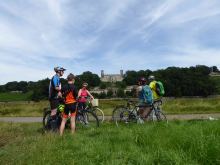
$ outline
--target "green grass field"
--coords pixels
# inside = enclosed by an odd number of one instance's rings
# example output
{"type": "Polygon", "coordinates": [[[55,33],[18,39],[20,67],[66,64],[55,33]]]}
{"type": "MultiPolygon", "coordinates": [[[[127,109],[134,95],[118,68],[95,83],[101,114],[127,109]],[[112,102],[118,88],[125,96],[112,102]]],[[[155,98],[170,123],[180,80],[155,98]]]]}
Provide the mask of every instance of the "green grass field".
{"type": "Polygon", "coordinates": [[[0,160],[1,164],[75,164],[112,164],[116,165],[121,164],[202,164],[220,164],[220,121],[195,121],[181,122],[177,121],[175,122],[170,122],[168,125],[164,123],[148,123],[141,125],[133,125],[130,127],[126,127],[126,126],[118,128],[112,123],[107,123],[99,128],[97,129],[78,129],[75,135],[71,135],[69,130],[66,131],[63,137],[61,137],[57,134],[41,134],[41,124],[23,124],[1,123],[0,132],[0,160]]]}
{"type": "MultiPolygon", "coordinates": [[[[220,113],[220,97],[216,97],[218,98],[186,98],[168,99],[164,99],[163,106],[163,110],[168,114],[185,114],[206,113],[220,113]]],[[[43,112],[44,107],[49,107],[49,102],[47,101],[35,102],[29,102],[25,101],[27,102],[1,102],[0,105],[0,116],[42,116],[43,112]]],[[[112,110],[118,105],[125,105],[127,101],[119,100],[99,100],[99,107],[104,110],[105,115],[110,115],[112,114],[112,110]]]]}
{"type": "Polygon", "coordinates": [[[33,92],[28,92],[26,93],[0,93],[0,100],[1,102],[14,101],[23,101],[30,100],[32,93],[33,92]]]}

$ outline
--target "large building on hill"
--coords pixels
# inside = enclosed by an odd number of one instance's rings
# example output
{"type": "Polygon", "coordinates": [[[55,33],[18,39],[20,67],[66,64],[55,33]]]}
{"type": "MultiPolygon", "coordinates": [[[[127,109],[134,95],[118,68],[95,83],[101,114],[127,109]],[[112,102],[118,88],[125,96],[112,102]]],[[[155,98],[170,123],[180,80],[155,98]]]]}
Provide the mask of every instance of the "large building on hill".
{"type": "Polygon", "coordinates": [[[104,74],[104,70],[101,70],[101,81],[104,82],[121,82],[122,81],[124,76],[123,71],[124,70],[120,70],[120,74],[104,74]]]}

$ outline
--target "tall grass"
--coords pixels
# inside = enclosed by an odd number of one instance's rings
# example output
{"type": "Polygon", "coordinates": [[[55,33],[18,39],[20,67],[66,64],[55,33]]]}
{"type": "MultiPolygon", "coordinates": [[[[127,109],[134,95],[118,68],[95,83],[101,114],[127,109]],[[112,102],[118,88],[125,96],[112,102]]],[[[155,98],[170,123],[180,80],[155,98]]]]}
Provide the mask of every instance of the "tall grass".
{"type": "Polygon", "coordinates": [[[112,124],[106,124],[97,129],[85,129],[77,130],[76,134],[72,136],[67,129],[63,137],[60,137],[56,134],[48,134],[42,135],[39,130],[40,124],[9,124],[3,123],[0,128],[1,142],[3,138],[9,138],[8,142],[1,144],[0,156],[1,164],[84,164],[155,164],[220,164],[220,121],[207,121],[199,122],[192,121],[190,122],[173,122],[168,124],[160,123],[147,123],[143,125],[133,125],[130,127],[116,127],[112,124]]]}
{"type": "MultiPolygon", "coordinates": [[[[216,113],[220,112],[220,100],[219,102],[220,97],[216,97],[218,98],[186,98],[168,99],[164,98],[162,109],[168,114],[183,114],[208,113],[216,113]]],[[[4,102],[0,103],[0,116],[42,116],[44,108],[49,107],[49,102],[47,101],[42,101],[40,102],[4,102]]],[[[126,105],[126,101],[124,100],[100,100],[99,103],[99,107],[103,110],[105,115],[111,115],[114,108],[119,105],[126,105]]]]}
{"type": "Polygon", "coordinates": [[[49,103],[48,101],[34,102],[28,101],[24,101],[26,102],[4,102],[0,103],[0,116],[42,116],[43,114],[43,109],[49,107],[49,103]]]}

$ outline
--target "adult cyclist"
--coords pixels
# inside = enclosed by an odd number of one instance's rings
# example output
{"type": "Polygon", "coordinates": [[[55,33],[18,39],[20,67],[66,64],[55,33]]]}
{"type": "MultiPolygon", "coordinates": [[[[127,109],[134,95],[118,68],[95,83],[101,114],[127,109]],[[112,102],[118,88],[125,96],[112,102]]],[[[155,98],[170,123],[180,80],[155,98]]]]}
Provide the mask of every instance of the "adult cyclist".
{"type": "Polygon", "coordinates": [[[149,83],[150,81],[149,85],[152,91],[153,95],[153,100],[155,101],[160,100],[161,97],[157,94],[156,89],[156,85],[157,81],[155,80],[155,76],[151,75],[148,77],[149,83]]]}
{"type": "Polygon", "coordinates": [[[151,109],[150,107],[153,101],[153,99],[152,92],[150,88],[147,84],[147,82],[146,78],[142,77],[138,79],[138,85],[137,92],[139,100],[140,112],[141,117],[145,118],[149,113],[150,113],[151,109]]]}
{"type": "Polygon", "coordinates": [[[57,110],[58,105],[59,107],[59,101],[62,96],[61,90],[61,86],[60,77],[62,77],[64,73],[65,69],[62,67],[55,67],[54,70],[56,73],[52,78],[50,81],[49,90],[49,98],[51,110],[51,117],[52,119],[55,117],[57,110]]]}

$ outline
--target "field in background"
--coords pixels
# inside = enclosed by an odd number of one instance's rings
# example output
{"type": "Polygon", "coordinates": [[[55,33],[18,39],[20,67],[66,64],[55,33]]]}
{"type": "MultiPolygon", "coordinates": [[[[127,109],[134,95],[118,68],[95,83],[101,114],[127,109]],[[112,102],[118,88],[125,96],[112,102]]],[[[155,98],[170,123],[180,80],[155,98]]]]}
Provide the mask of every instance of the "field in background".
{"type": "MultiPolygon", "coordinates": [[[[162,107],[167,114],[180,114],[211,113],[220,113],[220,97],[215,97],[217,98],[188,98],[168,99],[164,99],[163,107],[162,107]]],[[[19,102],[0,102],[0,116],[42,116],[43,112],[43,109],[49,107],[49,105],[48,101],[32,102],[23,101],[19,102]]],[[[112,110],[118,105],[125,105],[127,101],[123,100],[99,100],[99,107],[104,110],[105,115],[110,115],[112,114],[112,110]]]]}
{"type": "Polygon", "coordinates": [[[117,127],[113,124],[107,123],[99,128],[97,129],[85,129],[77,130],[76,134],[73,137],[67,129],[63,137],[56,134],[41,134],[41,124],[23,124],[1,123],[0,132],[0,156],[1,164],[146,164],[146,162],[149,164],[220,164],[220,121],[197,121],[177,122],[170,122],[168,125],[164,123],[147,123],[143,125],[131,125],[131,127],[117,127]]]}
{"type": "Polygon", "coordinates": [[[33,92],[28,92],[26,93],[0,93],[0,101],[3,102],[18,101],[23,101],[30,100],[32,93],[33,92]]]}

